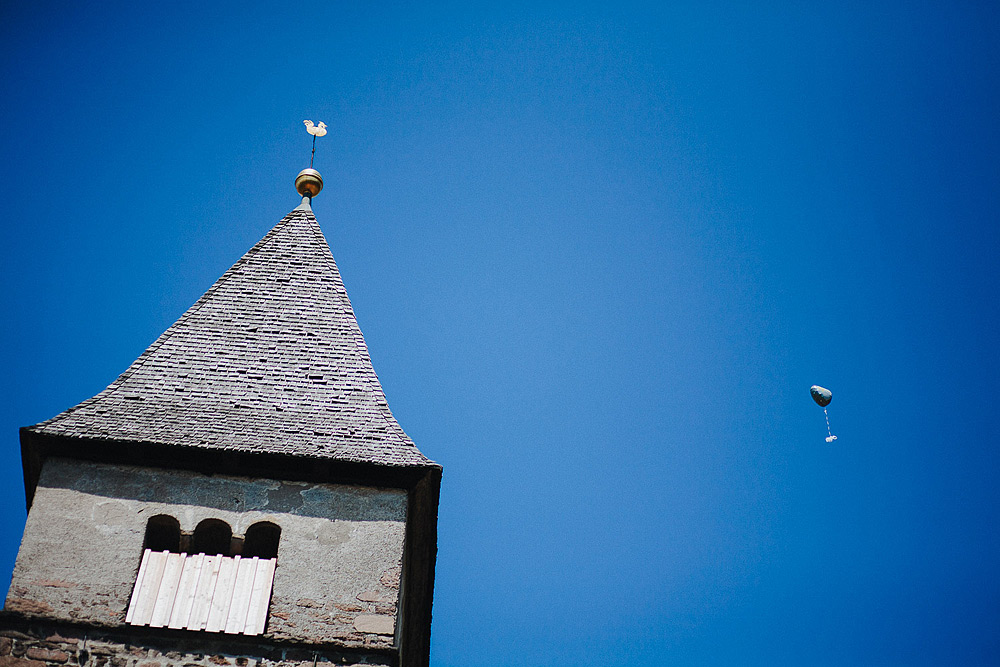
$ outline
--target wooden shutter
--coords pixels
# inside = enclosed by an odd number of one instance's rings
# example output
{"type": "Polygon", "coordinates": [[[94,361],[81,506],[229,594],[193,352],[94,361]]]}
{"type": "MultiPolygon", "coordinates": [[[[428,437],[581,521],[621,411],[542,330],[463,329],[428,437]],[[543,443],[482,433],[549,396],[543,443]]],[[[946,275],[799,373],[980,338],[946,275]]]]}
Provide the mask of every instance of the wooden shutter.
{"type": "Polygon", "coordinates": [[[235,634],[258,635],[264,632],[276,564],[275,559],[268,559],[178,554],[167,552],[153,552],[148,549],[144,552],[125,621],[132,625],[144,625],[235,634]]]}

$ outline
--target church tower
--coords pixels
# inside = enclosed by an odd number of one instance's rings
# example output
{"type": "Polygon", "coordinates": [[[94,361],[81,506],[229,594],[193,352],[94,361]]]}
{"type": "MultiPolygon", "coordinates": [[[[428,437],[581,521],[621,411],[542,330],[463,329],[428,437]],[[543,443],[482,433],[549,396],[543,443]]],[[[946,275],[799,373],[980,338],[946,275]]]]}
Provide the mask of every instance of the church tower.
{"type": "Polygon", "coordinates": [[[303,202],[282,219],[103,392],[42,423],[20,429],[23,469],[29,513],[10,588],[0,620],[0,667],[253,667],[345,665],[426,666],[428,662],[441,467],[424,456],[397,423],[388,406],[334,259],[310,207],[323,184],[318,172],[308,168],[295,181],[303,202]]]}

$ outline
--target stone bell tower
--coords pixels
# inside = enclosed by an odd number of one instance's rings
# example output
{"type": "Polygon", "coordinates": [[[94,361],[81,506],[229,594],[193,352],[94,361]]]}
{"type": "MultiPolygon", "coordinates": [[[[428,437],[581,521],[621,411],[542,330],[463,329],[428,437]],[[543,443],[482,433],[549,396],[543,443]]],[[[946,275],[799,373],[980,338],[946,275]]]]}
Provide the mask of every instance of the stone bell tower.
{"type": "Polygon", "coordinates": [[[29,513],[9,592],[0,620],[0,667],[44,667],[40,664],[88,667],[271,667],[275,665],[428,665],[441,467],[424,456],[398,425],[388,406],[333,257],[310,207],[323,184],[318,172],[308,168],[295,181],[303,202],[283,218],[103,392],[44,422],[21,429],[22,460],[29,513]]]}

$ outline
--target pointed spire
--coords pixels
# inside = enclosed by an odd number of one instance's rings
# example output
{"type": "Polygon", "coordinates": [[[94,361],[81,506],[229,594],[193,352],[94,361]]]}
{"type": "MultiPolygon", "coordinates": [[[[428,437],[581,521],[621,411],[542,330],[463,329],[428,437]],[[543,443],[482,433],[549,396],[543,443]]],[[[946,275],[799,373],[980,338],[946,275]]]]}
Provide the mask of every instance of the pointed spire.
{"type": "Polygon", "coordinates": [[[27,430],[44,435],[153,443],[176,446],[279,454],[395,466],[433,466],[398,425],[390,411],[334,259],[309,205],[309,195],[276,225],[106,389],[93,398],[27,430]]]}

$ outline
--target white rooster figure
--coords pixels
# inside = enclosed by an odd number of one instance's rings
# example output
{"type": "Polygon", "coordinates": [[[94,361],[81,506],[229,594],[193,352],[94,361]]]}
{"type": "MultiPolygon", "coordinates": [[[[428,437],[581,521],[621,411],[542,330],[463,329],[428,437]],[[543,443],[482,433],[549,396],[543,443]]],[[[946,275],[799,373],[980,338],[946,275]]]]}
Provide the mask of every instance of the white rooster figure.
{"type": "Polygon", "coordinates": [[[327,132],[325,123],[321,121],[316,125],[310,120],[305,120],[304,123],[309,134],[320,137],[325,136],[327,132]]]}
{"type": "Polygon", "coordinates": [[[312,151],[310,162],[310,168],[312,168],[315,154],[315,143],[316,137],[321,137],[327,135],[326,124],[321,121],[316,125],[310,120],[303,120],[304,124],[306,127],[307,132],[313,136],[312,151]]]}

